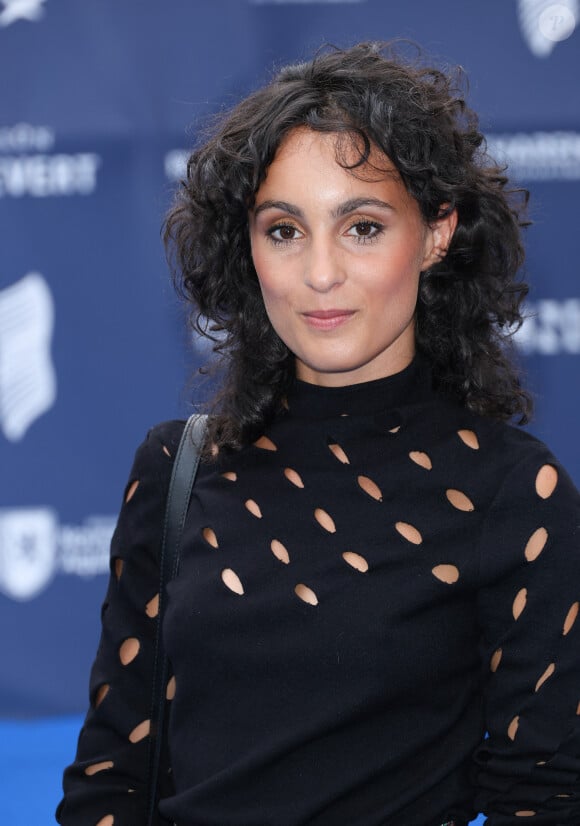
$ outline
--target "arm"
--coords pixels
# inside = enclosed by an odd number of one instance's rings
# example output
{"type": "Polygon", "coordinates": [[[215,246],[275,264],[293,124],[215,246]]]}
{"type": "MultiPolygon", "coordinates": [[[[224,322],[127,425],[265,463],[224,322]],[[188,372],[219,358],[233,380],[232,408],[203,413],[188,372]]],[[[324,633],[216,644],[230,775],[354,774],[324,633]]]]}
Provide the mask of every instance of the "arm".
{"type": "Polygon", "coordinates": [[[521,823],[549,826],[580,824],[580,618],[577,622],[580,594],[580,495],[563,469],[543,447],[536,444],[524,460],[519,462],[505,481],[491,509],[481,540],[481,582],[479,602],[483,678],[486,684],[485,707],[488,736],[475,753],[478,810],[486,813],[488,826],[514,826],[521,823]]]}
{"type": "Polygon", "coordinates": [[[169,422],[152,430],[137,451],[111,546],[110,575],[107,593],[102,609],[102,633],[90,680],[90,707],[80,734],[75,762],[65,770],[63,783],[64,797],[57,811],[57,820],[64,826],[107,826],[111,823],[137,824],[146,821],[149,724],[159,581],[158,555],[161,542],[166,500],[173,460],[184,423],[169,422]]]}

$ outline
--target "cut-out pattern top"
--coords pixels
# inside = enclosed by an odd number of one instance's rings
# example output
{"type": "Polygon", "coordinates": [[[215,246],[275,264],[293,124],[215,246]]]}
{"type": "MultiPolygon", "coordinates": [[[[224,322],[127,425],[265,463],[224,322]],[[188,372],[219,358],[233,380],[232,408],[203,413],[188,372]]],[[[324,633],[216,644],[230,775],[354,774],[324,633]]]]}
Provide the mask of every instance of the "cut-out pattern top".
{"type": "MultiPolygon", "coordinates": [[[[180,572],[169,588],[163,635],[173,670],[166,693],[170,707],[165,787],[160,809],[168,822],[189,826],[433,826],[451,820],[462,826],[482,810],[489,826],[580,824],[580,496],[566,473],[544,445],[522,430],[473,415],[432,390],[428,368],[418,359],[397,376],[343,388],[325,388],[297,382],[283,410],[259,440],[237,453],[221,453],[200,468],[187,518],[180,572]]],[[[137,452],[112,545],[110,582],[103,609],[103,629],[90,683],[91,706],[79,740],[77,758],[65,774],[65,797],[58,815],[63,826],[135,826],[143,822],[158,581],[157,557],[169,477],[183,422],[168,422],[153,429],[137,452]]]]}

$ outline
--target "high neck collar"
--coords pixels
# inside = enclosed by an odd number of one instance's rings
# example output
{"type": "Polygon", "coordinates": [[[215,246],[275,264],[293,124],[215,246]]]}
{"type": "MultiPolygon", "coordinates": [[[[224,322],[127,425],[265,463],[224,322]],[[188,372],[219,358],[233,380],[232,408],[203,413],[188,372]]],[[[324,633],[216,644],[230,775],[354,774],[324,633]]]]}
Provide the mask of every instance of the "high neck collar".
{"type": "Polygon", "coordinates": [[[367,382],[337,387],[329,387],[312,384],[296,379],[288,396],[289,415],[307,418],[324,418],[337,416],[372,415],[403,405],[419,401],[430,395],[432,387],[432,379],[429,365],[423,357],[417,355],[411,363],[402,371],[393,375],[367,382]]]}

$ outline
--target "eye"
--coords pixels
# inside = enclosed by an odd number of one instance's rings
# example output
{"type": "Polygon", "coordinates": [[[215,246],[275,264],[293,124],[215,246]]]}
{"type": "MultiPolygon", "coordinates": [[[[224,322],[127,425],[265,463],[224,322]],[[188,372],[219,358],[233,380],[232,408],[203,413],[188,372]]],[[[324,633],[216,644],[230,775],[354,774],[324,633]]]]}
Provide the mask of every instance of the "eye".
{"type": "Polygon", "coordinates": [[[280,244],[289,242],[297,239],[301,234],[299,230],[294,226],[290,224],[278,224],[268,229],[267,234],[272,242],[280,244]]]}
{"type": "Polygon", "coordinates": [[[384,226],[376,221],[362,220],[363,221],[358,221],[349,228],[346,234],[351,237],[353,237],[360,243],[364,243],[377,237],[384,231],[384,226]]]}

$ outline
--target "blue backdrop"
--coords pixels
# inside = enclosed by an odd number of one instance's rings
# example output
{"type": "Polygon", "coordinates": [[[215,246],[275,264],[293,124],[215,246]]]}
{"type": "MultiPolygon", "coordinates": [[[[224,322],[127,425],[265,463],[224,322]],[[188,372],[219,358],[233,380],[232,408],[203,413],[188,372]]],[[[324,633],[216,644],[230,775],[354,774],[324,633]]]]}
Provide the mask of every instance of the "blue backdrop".
{"type": "Polygon", "coordinates": [[[531,188],[534,225],[529,231],[530,318],[517,338],[537,401],[537,417],[531,429],[546,440],[580,483],[580,443],[575,434],[580,403],[580,288],[578,278],[577,225],[580,173],[580,36],[575,29],[578,1],[490,0],[478,4],[452,0],[389,3],[384,0],[214,0],[210,4],[181,0],[0,0],[0,534],[0,716],[79,712],[87,705],[87,675],[97,642],[99,607],[104,594],[109,539],[135,447],[151,423],[187,413],[194,395],[187,380],[203,356],[199,343],[190,341],[168,279],[158,228],[200,119],[264,82],[272,65],[308,56],[324,42],[346,45],[362,39],[411,37],[436,57],[465,67],[471,80],[471,96],[496,155],[509,161],[516,179],[531,188]]]}

